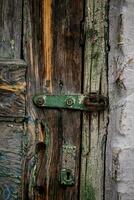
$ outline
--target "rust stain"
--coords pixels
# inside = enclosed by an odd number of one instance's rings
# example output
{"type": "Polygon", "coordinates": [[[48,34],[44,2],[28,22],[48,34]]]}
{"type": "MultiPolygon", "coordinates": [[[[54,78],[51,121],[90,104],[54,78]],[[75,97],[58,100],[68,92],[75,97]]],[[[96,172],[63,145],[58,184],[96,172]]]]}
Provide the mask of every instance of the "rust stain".
{"type": "Polygon", "coordinates": [[[52,33],[51,29],[52,23],[51,18],[52,20],[52,10],[51,8],[52,0],[43,0],[42,12],[43,26],[43,55],[45,67],[45,80],[47,84],[47,88],[49,92],[52,92],[52,59],[52,33]]]}

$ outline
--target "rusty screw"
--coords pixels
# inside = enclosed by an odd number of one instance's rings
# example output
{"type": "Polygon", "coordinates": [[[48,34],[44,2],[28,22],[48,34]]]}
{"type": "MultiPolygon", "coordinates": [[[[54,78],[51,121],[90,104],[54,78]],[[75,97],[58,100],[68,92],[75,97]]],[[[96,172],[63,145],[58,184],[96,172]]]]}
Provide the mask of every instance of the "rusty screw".
{"type": "Polygon", "coordinates": [[[66,105],[68,106],[72,106],[74,104],[74,100],[72,98],[68,98],[67,100],[66,98],[66,105]]]}
{"type": "Polygon", "coordinates": [[[44,104],[44,100],[43,97],[39,97],[36,101],[37,105],[42,106],[44,104]]]}

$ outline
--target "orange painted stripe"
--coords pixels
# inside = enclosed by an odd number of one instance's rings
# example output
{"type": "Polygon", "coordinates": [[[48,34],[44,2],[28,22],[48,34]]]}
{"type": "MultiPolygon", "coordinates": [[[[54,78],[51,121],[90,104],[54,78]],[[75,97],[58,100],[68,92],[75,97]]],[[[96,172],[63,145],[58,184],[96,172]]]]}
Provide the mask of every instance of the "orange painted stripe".
{"type": "Polygon", "coordinates": [[[51,9],[52,0],[43,0],[43,4],[42,8],[43,8],[42,14],[43,22],[43,53],[45,68],[45,81],[50,84],[47,87],[49,92],[52,92],[52,33],[51,29],[52,25],[52,7],[51,9]]]}

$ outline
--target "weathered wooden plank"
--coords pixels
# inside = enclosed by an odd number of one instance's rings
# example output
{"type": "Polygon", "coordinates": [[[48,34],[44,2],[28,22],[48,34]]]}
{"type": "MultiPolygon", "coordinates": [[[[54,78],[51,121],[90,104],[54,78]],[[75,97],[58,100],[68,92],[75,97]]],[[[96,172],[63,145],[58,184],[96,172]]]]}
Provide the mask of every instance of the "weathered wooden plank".
{"type": "MultiPolygon", "coordinates": [[[[108,1],[106,0],[86,0],[85,9],[85,35],[86,39],[85,44],[84,69],[84,93],[94,92],[98,92],[98,94],[102,94],[107,96],[107,68],[106,57],[107,59],[106,52],[106,44],[105,39],[106,41],[105,29],[107,25],[106,18],[106,12],[108,1]]],[[[95,112],[90,115],[84,114],[83,117],[82,145],[81,168],[81,176],[80,195],[80,199],[88,200],[90,199],[95,200],[99,200],[103,199],[104,191],[104,173],[105,147],[107,119],[107,112],[95,112]]]]}
{"type": "Polygon", "coordinates": [[[22,0],[1,0],[0,3],[0,58],[3,59],[17,59],[21,58],[21,53],[22,27],[22,0]]]}
{"type": "Polygon", "coordinates": [[[23,125],[19,123],[18,124],[9,122],[0,122],[0,199],[3,200],[7,199],[8,200],[16,200],[21,199],[22,193],[22,166],[22,159],[23,157],[22,152],[23,136],[23,125]]]}
{"type": "MultiPolygon", "coordinates": [[[[61,111],[55,112],[51,111],[46,113],[45,118],[48,124],[50,131],[50,146],[48,146],[48,158],[46,161],[46,174],[45,172],[46,179],[45,183],[47,188],[46,193],[46,199],[77,199],[79,194],[79,164],[81,129],[81,123],[80,112],[75,112],[66,110],[68,111],[61,111]],[[76,158],[75,162],[76,166],[75,173],[75,185],[71,187],[66,187],[66,189],[60,185],[59,178],[61,168],[62,144],[70,144],[76,146],[76,158]],[[55,122],[54,123],[51,129],[51,121],[55,122]]],[[[79,44],[80,36],[80,23],[83,17],[83,1],[77,1],[79,0],[71,1],[64,1],[58,0],[58,2],[52,1],[52,34],[53,38],[52,59],[52,90],[53,94],[62,94],[81,93],[81,87],[82,57],[82,52],[81,48],[79,44]]]]}
{"type": "Polygon", "coordinates": [[[62,93],[81,93],[82,51],[79,44],[80,36],[80,22],[83,17],[83,0],[69,1],[65,0],[51,1],[46,0],[42,1],[42,4],[37,0],[32,3],[29,1],[25,1],[24,15],[27,18],[24,27],[24,39],[25,49],[24,53],[26,61],[29,65],[27,83],[27,113],[31,116],[31,120],[29,121],[27,126],[31,143],[28,148],[27,159],[25,163],[25,170],[26,174],[25,181],[25,198],[45,200],[48,199],[77,199],[79,194],[79,161],[80,149],[81,127],[81,116],[80,112],[68,111],[62,111],[52,110],[48,111],[45,109],[40,109],[34,106],[30,98],[30,97],[42,92],[47,93],[61,94],[62,93]],[[59,184],[59,176],[61,168],[60,163],[62,153],[62,144],[71,144],[76,146],[76,182],[74,186],[65,188],[59,184]],[[37,147],[44,143],[45,149],[39,149],[35,157],[35,146],[37,142],[37,147]],[[46,123],[43,125],[39,124],[41,119],[46,123]],[[34,158],[35,162],[32,167],[29,167],[34,158]],[[36,124],[34,123],[35,119],[39,119],[36,124]],[[36,178],[32,178],[34,173],[36,178]],[[43,29],[43,35],[40,33],[43,29]],[[40,12],[40,8],[42,8],[42,12],[40,12]],[[43,23],[43,26],[39,22],[43,23]],[[32,183],[32,182],[34,182],[34,187],[32,183]],[[41,55],[38,53],[42,52],[41,55]]]}
{"type": "Polygon", "coordinates": [[[27,149],[24,162],[24,168],[23,170],[25,174],[24,184],[23,197],[25,199],[35,199],[41,200],[39,199],[44,199],[44,194],[45,190],[44,185],[44,169],[45,171],[44,162],[45,158],[44,154],[44,150],[40,150],[36,152],[36,148],[37,150],[39,145],[38,143],[42,142],[44,144],[45,139],[45,135],[43,127],[40,122],[41,119],[44,118],[43,110],[39,109],[35,107],[32,101],[32,97],[37,93],[43,92],[44,87],[43,86],[45,82],[44,77],[45,77],[44,73],[45,69],[42,57],[44,54],[42,50],[45,47],[41,47],[44,45],[42,32],[43,28],[42,21],[43,21],[42,16],[42,9],[43,1],[39,1],[37,0],[33,1],[29,0],[24,0],[24,9],[23,7],[24,15],[24,27],[23,25],[24,31],[23,43],[24,49],[24,58],[28,64],[27,73],[27,84],[26,107],[26,113],[30,117],[26,125],[28,142],[27,145],[27,149]],[[40,180],[38,183],[36,176],[40,174],[38,169],[40,169],[42,173],[40,180]],[[36,147],[37,144],[37,148],[36,147]]]}
{"type": "Polygon", "coordinates": [[[19,64],[12,63],[14,62],[0,62],[0,116],[2,116],[7,117],[5,116],[12,117],[21,117],[25,116],[25,96],[26,84],[25,80],[26,72],[26,66],[24,62],[19,61],[15,62],[19,64]]]}

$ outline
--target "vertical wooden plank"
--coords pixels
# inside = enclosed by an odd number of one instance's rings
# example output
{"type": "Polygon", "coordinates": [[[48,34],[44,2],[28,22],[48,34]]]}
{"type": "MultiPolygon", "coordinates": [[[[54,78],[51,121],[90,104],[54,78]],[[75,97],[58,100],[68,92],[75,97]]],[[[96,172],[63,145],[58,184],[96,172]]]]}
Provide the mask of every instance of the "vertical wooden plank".
{"type": "MultiPolygon", "coordinates": [[[[45,199],[77,199],[79,194],[79,165],[80,147],[81,127],[81,123],[80,112],[69,111],[54,111],[52,110],[48,111],[44,110],[45,112],[45,134],[47,131],[48,136],[47,153],[46,157],[45,174],[45,186],[46,190],[45,199]],[[76,157],[76,171],[75,176],[76,182],[74,186],[70,187],[63,187],[60,183],[59,179],[61,167],[62,145],[67,144],[75,145],[77,150],[76,157]]],[[[82,66],[82,50],[79,44],[80,36],[80,23],[83,17],[83,1],[63,1],[59,0],[57,1],[52,1],[52,27],[51,27],[53,39],[52,48],[52,90],[53,94],[62,94],[81,93],[81,86],[82,82],[81,78],[82,66]]]]}
{"type": "MultiPolygon", "coordinates": [[[[38,143],[42,142],[43,144],[45,138],[44,137],[44,133],[40,123],[42,118],[44,117],[43,111],[39,109],[33,104],[32,99],[33,96],[38,93],[43,92],[44,76],[44,67],[43,58],[42,58],[44,54],[42,50],[44,43],[42,36],[43,26],[42,28],[43,23],[42,18],[42,9],[43,1],[39,1],[37,0],[33,1],[29,0],[24,0],[23,15],[24,16],[23,23],[23,29],[24,33],[23,42],[24,49],[23,50],[24,58],[27,64],[28,64],[26,80],[27,85],[26,104],[26,109],[27,121],[25,125],[26,132],[26,136],[25,147],[26,148],[23,169],[24,174],[23,185],[23,199],[39,200],[44,198],[44,180],[42,184],[38,183],[38,168],[41,169],[40,163],[44,163],[43,158],[44,160],[44,150],[43,155],[41,158],[42,151],[37,151],[38,147],[38,143]]],[[[42,177],[44,177],[44,168],[42,171],[42,177]]]]}
{"type": "MultiPolygon", "coordinates": [[[[85,44],[84,69],[84,93],[95,92],[102,95],[107,96],[107,62],[106,43],[107,37],[106,39],[105,29],[107,29],[107,10],[108,0],[86,0],[85,9],[85,35],[86,39],[85,44]]],[[[81,168],[81,176],[80,195],[80,199],[88,200],[90,199],[95,200],[99,200],[103,199],[104,193],[104,174],[105,152],[105,146],[107,130],[107,112],[95,112],[90,114],[83,114],[83,120],[82,143],[81,168]]]]}
{"type": "MultiPolygon", "coordinates": [[[[80,23],[83,17],[83,1],[63,1],[59,0],[58,3],[53,2],[53,32],[54,36],[53,38],[54,42],[53,46],[53,53],[54,57],[53,64],[54,68],[53,71],[53,75],[56,75],[56,79],[53,79],[54,93],[64,93],[68,94],[75,93],[81,93],[81,88],[82,82],[81,78],[82,66],[82,50],[79,43],[80,37],[80,23]]],[[[70,144],[76,146],[76,162],[75,185],[72,187],[66,187],[66,193],[64,188],[60,186],[58,190],[60,191],[57,194],[57,199],[77,199],[79,193],[78,188],[79,190],[79,163],[80,149],[81,127],[81,120],[79,112],[68,111],[64,111],[59,114],[59,123],[58,128],[60,132],[58,138],[59,142],[61,139],[61,144],[59,143],[57,147],[61,149],[63,144],[70,144]]],[[[58,174],[61,169],[59,165],[58,174]]]]}
{"type": "Polygon", "coordinates": [[[11,0],[13,1],[7,0],[1,0],[0,5],[0,59],[20,59],[21,57],[21,50],[22,32],[22,0],[11,0]]]}
{"type": "Polygon", "coordinates": [[[25,48],[24,53],[27,64],[28,62],[27,81],[27,112],[29,119],[27,126],[27,134],[30,142],[28,142],[24,170],[25,171],[24,194],[25,199],[36,199],[40,200],[55,199],[78,199],[79,168],[80,146],[81,127],[80,120],[80,112],[67,111],[63,111],[40,109],[33,105],[32,96],[39,93],[50,93],[52,92],[56,94],[67,93],[81,93],[82,52],[79,42],[80,36],[80,22],[83,17],[83,0],[79,1],[78,0],[74,1],[69,0],[61,1],[62,0],[55,1],[41,0],[43,1],[34,0],[36,1],[25,0],[24,17],[25,15],[24,30],[24,42],[25,48]],[[76,170],[76,183],[74,186],[65,188],[61,186],[59,181],[61,152],[62,143],[75,145],[77,149],[76,170]]]}

